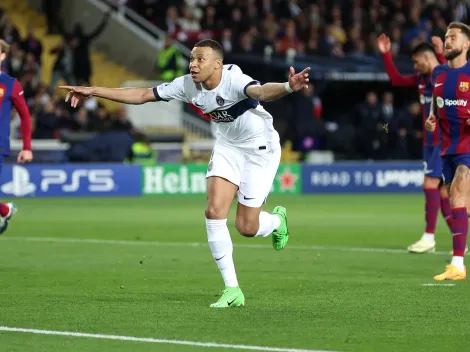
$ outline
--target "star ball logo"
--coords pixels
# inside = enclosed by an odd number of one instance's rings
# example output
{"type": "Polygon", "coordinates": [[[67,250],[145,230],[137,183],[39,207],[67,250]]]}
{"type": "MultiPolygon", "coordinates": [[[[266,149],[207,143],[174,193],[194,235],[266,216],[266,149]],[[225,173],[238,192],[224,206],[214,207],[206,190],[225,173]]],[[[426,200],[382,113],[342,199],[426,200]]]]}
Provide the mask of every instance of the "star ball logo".
{"type": "Polygon", "coordinates": [[[276,176],[276,179],[273,186],[273,192],[278,193],[300,193],[300,166],[295,164],[290,165],[288,164],[286,165],[281,165],[276,176]]]}

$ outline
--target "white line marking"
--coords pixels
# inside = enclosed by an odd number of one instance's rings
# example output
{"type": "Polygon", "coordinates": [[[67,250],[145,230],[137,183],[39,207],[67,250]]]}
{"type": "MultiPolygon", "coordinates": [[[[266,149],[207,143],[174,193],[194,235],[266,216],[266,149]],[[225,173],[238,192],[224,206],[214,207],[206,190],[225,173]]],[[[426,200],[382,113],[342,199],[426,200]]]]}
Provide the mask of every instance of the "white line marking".
{"type": "Polygon", "coordinates": [[[448,284],[444,284],[434,283],[431,283],[427,284],[421,284],[421,286],[428,286],[426,287],[435,286],[439,286],[452,287],[457,285],[455,284],[450,283],[448,284]]]}
{"type": "Polygon", "coordinates": [[[8,326],[0,326],[0,331],[15,332],[46,335],[54,335],[74,337],[79,337],[99,339],[139,342],[155,343],[166,344],[183,345],[203,347],[214,348],[239,349],[244,350],[267,351],[276,352],[334,352],[336,351],[314,350],[298,349],[274,347],[257,346],[215,343],[209,342],[204,342],[180,340],[174,340],[150,338],[145,338],[129,336],[98,334],[75,332],[47,330],[7,327],[8,326]]]}
{"type": "MultiPolygon", "coordinates": [[[[44,237],[12,237],[6,236],[0,238],[0,241],[20,241],[41,242],[64,243],[80,243],[99,244],[122,245],[134,245],[157,246],[195,247],[207,247],[208,243],[190,242],[169,242],[147,241],[123,240],[88,239],[66,238],[44,237]]],[[[317,250],[334,251],[357,252],[388,253],[396,253],[401,254],[408,253],[408,250],[384,248],[366,248],[346,247],[324,246],[304,246],[288,245],[287,248],[301,250],[317,250]]],[[[252,248],[271,249],[272,247],[268,245],[256,244],[234,244],[234,247],[245,248],[252,248]]],[[[431,254],[433,254],[450,256],[449,252],[443,251],[437,251],[431,254]]]]}

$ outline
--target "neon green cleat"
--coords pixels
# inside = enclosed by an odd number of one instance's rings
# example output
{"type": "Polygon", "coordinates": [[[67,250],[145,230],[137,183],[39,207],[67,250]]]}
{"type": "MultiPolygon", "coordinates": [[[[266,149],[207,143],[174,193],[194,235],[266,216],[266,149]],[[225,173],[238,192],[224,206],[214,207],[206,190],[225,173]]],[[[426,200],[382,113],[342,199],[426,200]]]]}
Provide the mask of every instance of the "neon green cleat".
{"type": "Polygon", "coordinates": [[[287,211],[285,207],[280,206],[276,206],[273,211],[273,214],[278,215],[281,221],[281,224],[278,229],[274,230],[272,234],[272,243],[275,250],[280,250],[284,248],[287,244],[289,236],[287,221],[287,211]]]}
{"type": "Polygon", "coordinates": [[[239,287],[226,287],[221,297],[217,302],[210,305],[211,308],[228,308],[244,306],[245,304],[245,298],[243,293],[239,287]]]}

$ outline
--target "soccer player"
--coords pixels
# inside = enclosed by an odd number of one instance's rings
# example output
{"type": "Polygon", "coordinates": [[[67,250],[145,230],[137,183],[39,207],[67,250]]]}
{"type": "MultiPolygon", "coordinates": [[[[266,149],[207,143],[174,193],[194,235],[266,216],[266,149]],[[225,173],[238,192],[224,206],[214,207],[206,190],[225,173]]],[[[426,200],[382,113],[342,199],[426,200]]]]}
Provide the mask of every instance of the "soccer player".
{"type": "Polygon", "coordinates": [[[448,62],[435,68],[432,73],[433,97],[430,116],[426,122],[426,130],[433,132],[436,128],[436,120],[438,116],[442,135],[443,177],[445,182],[450,188],[450,201],[453,217],[452,227],[453,237],[453,255],[451,263],[442,274],[435,276],[435,280],[461,280],[466,279],[466,268],[464,264],[464,257],[468,232],[467,199],[470,192],[470,126],[466,123],[470,117],[470,64],[467,60],[467,56],[470,46],[470,27],[462,23],[453,22],[448,26],[445,38],[444,54],[448,62]]]}
{"type": "Polygon", "coordinates": [[[260,101],[273,101],[306,87],[308,80],[308,68],[297,74],[291,66],[288,82],[262,84],[246,75],[235,65],[223,65],[223,49],[218,42],[211,40],[203,40],[196,44],[192,50],[189,65],[190,74],[177,78],[170,83],[165,83],[153,88],[113,88],[61,86],[69,91],[66,97],[74,108],[84,98],[95,96],[127,104],[142,104],[148,102],[178,100],[193,105],[209,116],[215,125],[215,145],[207,168],[207,204],[205,214],[208,240],[211,251],[224,280],[225,288],[219,300],[210,306],[217,308],[244,306],[245,298],[239,286],[232,256],[233,246],[227,224],[227,218],[233,198],[238,195],[238,201],[235,225],[240,234],[249,237],[259,236],[264,237],[271,235],[273,247],[277,250],[283,249],[288,241],[287,213],[285,208],[281,206],[275,207],[272,214],[261,210],[270,190],[280,162],[281,150],[279,136],[273,127],[273,117],[260,105],[260,101]]]}
{"type": "MultiPolygon", "coordinates": [[[[18,163],[31,162],[33,157],[31,149],[31,119],[29,111],[23,95],[23,89],[18,80],[0,71],[0,173],[4,158],[10,154],[10,123],[12,115],[12,106],[14,106],[21,119],[21,130],[23,141],[23,149],[18,155],[17,159],[18,163]]],[[[12,203],[0,203],[0,234],[4,233],[8,227],[9,221],[16,211],[16,206],[12,203]]],[[[5,59],[9,49],[9,45],[4,40],[0,40],[0,68],[5,59]]]]}
{"type": "Polygon", "coordinates": [[[377,40],[378,48],[382,54],[386,70],[393,86],[414,87],[418,88],[423,119],[423,144],[424,176],[423,189],[425,196],[425,230],[420,240],[410,245],[407,250],[412,253],[420,253],[435,252],[436,243],[434,235],[438,216],[439,207],[450,229],[451,228],[452,214],[447,189],[442,182],[442,160],[440,154],[440,132],[438,127],[432,134],[424,128],[425,121],[429,117],[432,93],[431,76],[432,70],[438,65],[445,62],[442,40],[438,37],[432,37],[434,46],[428,43],[421,43],[414,47],[411,54],[416,73],[412,75],[401,75],[394,64],[391,52],[391,40],[383,33],[377,40]]]}

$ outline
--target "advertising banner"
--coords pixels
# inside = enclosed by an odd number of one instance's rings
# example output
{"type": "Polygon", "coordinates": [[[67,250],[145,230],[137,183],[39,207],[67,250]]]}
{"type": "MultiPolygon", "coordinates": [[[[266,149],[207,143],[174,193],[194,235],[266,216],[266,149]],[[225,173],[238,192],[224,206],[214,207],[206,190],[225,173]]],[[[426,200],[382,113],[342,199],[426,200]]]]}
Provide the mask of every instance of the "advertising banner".
{"type": "MultiPolygon", "coordinates": [[[[146,195],[171,194],[202,194],[206,193],[206,181],[205,177],[207,169],[207,164],[163,164],[153,166],[143,167],[142,172],[142,193],[146,195]]],[[[301,167],[297,164],[286,164],[280,166],[272,188],[271,193],[275,194],[286,193],[300,193],[301,187],[301,167]]]]}
{"type": "Polygon", "coordinates": [[[424,176],[424,171],[423,164],[418,162],[386,163],[363,163],[337,163],[329,165],[303,165],[302,172],[302,193],[352,193],[421,192],[424,176]]]}
{"type": "Polygon", "coordinates": [[[42,164],[12,165],[8,164],[3,166],[0,181],[0,195],[11,197],[41,197],[48,196],[57,197],[64,196],[68,197],[81,196],[137,196],[141,194],[141,175],[140,166],[115,164],[42,164]]]}

